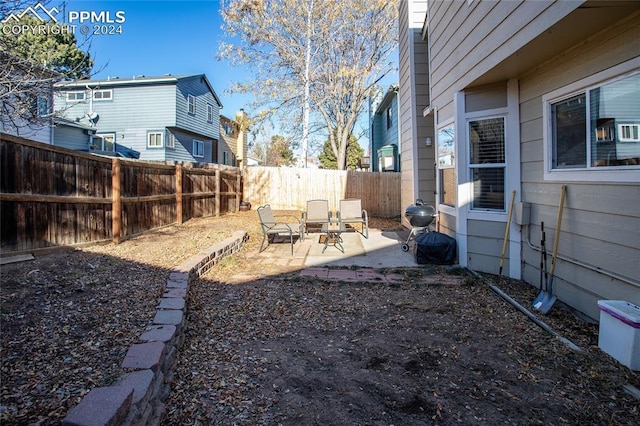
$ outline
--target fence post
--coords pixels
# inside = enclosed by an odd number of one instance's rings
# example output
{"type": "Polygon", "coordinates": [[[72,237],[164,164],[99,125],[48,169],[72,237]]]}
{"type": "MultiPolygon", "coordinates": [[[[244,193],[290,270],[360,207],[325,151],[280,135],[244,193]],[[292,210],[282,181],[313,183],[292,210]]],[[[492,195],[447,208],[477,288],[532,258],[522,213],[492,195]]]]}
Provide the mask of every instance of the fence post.
{"type": "Polygon", "coordinates": [[[238,212],[240,208],[240,203],[242,200],[242,178],[241,169],[237,167],[236,171],[237,175],[236,176],[236,212],[238,212]]]}
{"type": "Polygon", "coordinates": [[[176,167],[176,211],[177,219],[176,217],[177,224],[183,224],[183,206],[182,189],[183,171],[182,166],[178,164],[176,167]]]}
{"type": "Polygon", "coordinates": [[[112,226],[113,242],[119,245],[120,241],[122,215],[121,188],[120,167],[120,162],[118,158],[113,158],[112,163],[112,226]]]}
{"type": "Polygon", "coordinates": [[[219,165],[216,165],[215,178],[215,216],[218,217],[220,216],[220,210],[221,198],[220,194],[221,184],[221,173],[219,165]]]}

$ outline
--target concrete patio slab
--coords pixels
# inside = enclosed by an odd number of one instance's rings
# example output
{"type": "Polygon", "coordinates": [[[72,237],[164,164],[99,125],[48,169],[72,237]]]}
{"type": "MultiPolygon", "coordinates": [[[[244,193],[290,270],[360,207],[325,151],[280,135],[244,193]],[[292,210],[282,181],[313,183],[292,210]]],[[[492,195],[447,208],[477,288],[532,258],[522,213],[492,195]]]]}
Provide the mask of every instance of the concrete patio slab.
{"type": "Polygon", "coordinates": [[[370,230],[368,239],[356,232],[348,232],[343,234],[343,240],[344,254],[330,245],[322,255],[323,244],[319,243],[318,234],[311,234],[303,242],[311,245],[304,264],[306,267],[319,266],[344,267],[354,266],[364,268],[418,267],[411,252],[402,252],[401,245],[405,240],[399,236],[397,232],[370,230]]]}
{"type": "MultiPolygon", "coordinates": [[[[291,246],[288,241],[279,240],[271,244],[261,253],[256,253],[254,260],[264,266],[263,277],[284,271],[297,271],[303,277],[336,280],[347,282],[403,282],[406,278],[400,274],[389,273],[379,269],[411,267],[420,267],[415,261],[412,252],[403,252],[401,248],[407,237],[403,233],[375,230],[370,230],[368,239],[359,233],[352,231],[341,234],[344,253],[330,244],[323,253],[324,245],[323,234],[319,232],[307,234],[305,240],[297,239],[294,245],[293,256],[291,252],[291,246]]],[[[252,277],[238,275],[237,279],[245,281],[252,277]]]]}

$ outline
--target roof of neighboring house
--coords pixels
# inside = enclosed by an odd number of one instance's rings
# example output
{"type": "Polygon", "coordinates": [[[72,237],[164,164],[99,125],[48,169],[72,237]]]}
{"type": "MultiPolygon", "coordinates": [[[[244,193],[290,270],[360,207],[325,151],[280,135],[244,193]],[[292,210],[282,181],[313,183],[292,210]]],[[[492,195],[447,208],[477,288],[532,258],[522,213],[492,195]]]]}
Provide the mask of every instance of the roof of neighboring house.
{"type": "Polygon", "coordinates": [[[90,79],[78,80],[71,82],[63,82],[55,84],[55,88],[59,90],[70,89],[84,89],[88,86],[92,88],[104,88],[122,86],[143,85],[176,84],[180,80],[197,77],[201,77],[213,95],[221,109],[223,106],[219,98],[205,74],[195,74],[175,75],[167,74],[163,76],[148,77],[142,75],[129,78],[110,77],[106,79],[94,80],[90,79]]]}
{"type": "Polygon", "coordinates": [[[95,131],[97,129],[94,127],[74,120],[70,120],[66,118],[60,117],[55,117],[53,120],[55,125],[61,125],[71,127],[73,127],[85,130],[91,130],[95,131]]]}
{"type": "Polygon", "coordinates": [[[260,165],[262,162],[262,160],[252,157],[247,157],[246,159],[247,165],[251,166],[252,165],[260,165]]]}

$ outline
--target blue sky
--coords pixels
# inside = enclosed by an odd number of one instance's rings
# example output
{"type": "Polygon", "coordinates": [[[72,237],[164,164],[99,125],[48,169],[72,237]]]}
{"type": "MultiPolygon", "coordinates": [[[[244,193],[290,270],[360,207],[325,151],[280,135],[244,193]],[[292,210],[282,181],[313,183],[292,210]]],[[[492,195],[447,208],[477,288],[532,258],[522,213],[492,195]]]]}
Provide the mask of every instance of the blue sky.
{"type": "MultiPolygon", "coordinates": [[[[228,90],[234,82],[242,82],[248,74],[243,68],[232,67],[227,63],[216,59],[220,43],[223,39],[222,20],[219,11],[222,0],[142,0],[130,1],[68,0],[64,2],[64,12],[61,0],[51,0],[48,7],[56,6],[60,11],[57,17],[59,22],[63,17],[70,18],[71,12],[93,12],[109,18],[116,22],[119,16],[124,18],[122,23],[103,24],[89,20],[83,23],[77,21],[68,23],[76,26],[75,34],[81,46],[84,40],[80,30],[84,24],[91,32],[96,29],[117,30],[122,33],[92,35],[90,39],[91,45],[89,50],[94,58],[94,79],[104,79],[108,77],[128,78],[141,75],[150,76],[161,76],[167,74],[206,74],[223,105],[221,114],[233,119],[240,108],[244,108],[249,114],[253,113],[249,104],[252,95],[242,94],[229,94],[228,90]]],[[[397,83],[395,75],[385,78],[382,84],[385,91],[391,83],[397,83]]],[[[369,140],[366,134],[359,142],[366,149],[369,140]]],[[[365,114],[360,118],[363,128],[367,127],[367,118],[365,114]]]]}
{"type": "MultiPolygon", "coordinates": [[[[68,0],[65,6],[65,13],[60,9],[59,19],[63,16],[69,17],[71,12],[108,12],[112,22],[117,20],[117,12],[124,12],[124,23],[105,24],[104,29],[121,29],[121,33],[93,35],[89,50],[95,59],[93,80],[111,77],[129,78],[135,75],[156,76],[167,74],[205,74],[223,103],[222,114],[233,118],[237,109],[244,108],[248,110],[247,95],[231,95],[226,92],[233,81],[241,81],[244,72],[216,59],[219,44],[222,39],[220,9],[220,1],[205,0],[197,1],[113,1],[68,0]]],[[[99,23],[87,21],[81,24],[77,21],[72,23],[77,25],[75,33],[80,45],[83,41],[83,36],[78,30],[86,23],[92,32],[99,23]]],[[[57,5],[55,0],[49,6],[57,5]]]]}

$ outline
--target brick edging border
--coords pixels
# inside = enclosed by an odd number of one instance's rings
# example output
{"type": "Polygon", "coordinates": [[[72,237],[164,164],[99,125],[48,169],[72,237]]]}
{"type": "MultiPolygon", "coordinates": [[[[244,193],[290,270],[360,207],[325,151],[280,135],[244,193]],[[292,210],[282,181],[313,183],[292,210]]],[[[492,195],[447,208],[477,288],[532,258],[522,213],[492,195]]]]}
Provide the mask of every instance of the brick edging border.
{"type": "Polygon", "coordinates": [[[237,231],[232,236],[192,257],[173,269],[169,275],[164,293],[157,307],[152,323],[140,337],[140,343],[131,345],[121,365],[124,373],[113,386],[94,388],[87,393],[77,405],[70,410],[61,423],[66,426],[129,425],[159,425],[165,412],[164,403],[168,397],[178,350],[184,342],[184,331],[186,323],[186,300],[189,284],[207,272],[222,259],[241,250],[249,237],[246,231],[237,231]]]}

